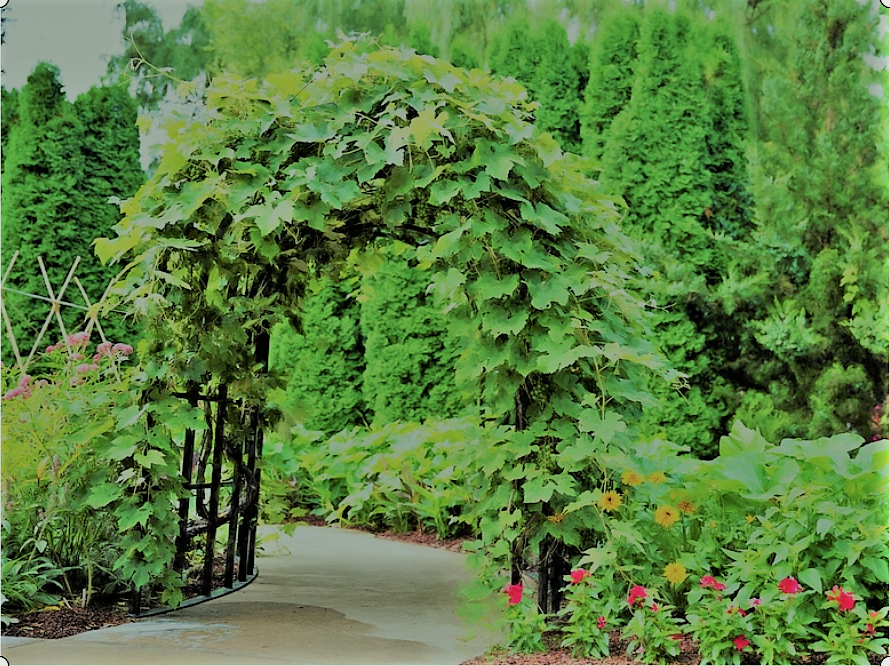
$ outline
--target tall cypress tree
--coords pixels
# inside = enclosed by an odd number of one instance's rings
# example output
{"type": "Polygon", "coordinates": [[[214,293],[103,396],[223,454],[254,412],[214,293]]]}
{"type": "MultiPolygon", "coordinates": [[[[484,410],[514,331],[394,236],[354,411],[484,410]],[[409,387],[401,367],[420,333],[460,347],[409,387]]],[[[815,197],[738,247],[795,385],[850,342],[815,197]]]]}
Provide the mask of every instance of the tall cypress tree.
{"type": "Polygon", "coordinates": [[[412,420],[422,421],[429,417],[447,418],[458,414],[461,406],[455,384],[454,369],[456,355],[454,341],[446,334],[444,319],[426,292],[430,280],[429,274],[416,268],[397,247],[380,248],[382,262],[378,268],[365,274],[362,281],[361,327],[365,345],[365,367],[363,375],[363,392],[375,423],[412,420]]]}
{"type": "MultiPolygon", "coordinates": [[[[93,301],[101,297],[114,270],[102,266],[93,253],[92,240],[109,234],[119,217],[118,208],[108,201],[110,197],[126,198],[134,194],[143,177],[139,164],[139,138],[135,127],[136,115],[134,104],[121,89],[92,89],[71,106],[63,96],[57,67],[40,63],[20,93],[20,121],[12,128],[3,176],[3,207],[2,242],[4,266],[16,250],[21,254],[9,284],[26,293],[46,294],[46,287],[37,266],[37,257],[43,257],[53,289],[60,287],[76,256],[82,257],[76,274],[93,301]]],[[[10,292],[6,299],[20,346],[30,347],[47,311],[39,302],[10,292]]],[[[71,309],[62,309],[67,327],[78,328],[83,315],[71,309]]],[[[121,338],[128,330],[108,319],[109,334],[121,338]]],[[[81,304],[81,296],[72,284],[66,293],[66,300],[81,304]]]]}
{"type": "Polygon", "coordinates": [[[597,160],[601,158],[605,145],[608,131],[614,119],[628,104],[631,97],[639,36],[638,10],[631,8],[622,8],[605,17],[595,36],[588,83],[585,89],[584,98],[580,113],[580,121],[584,155],[597,160]]]}
{"type": "Polygon", "coordinates": [[[644,421],[651,432],[664,432],[668,438],[705,457],[715,454],[718,437],[725,430],[737,403],[736,392],[727,372],[729,362],[738,357],[738,340],[731,334],[737,325],[725,315],[717,293],[726,277],[729,246],[719,223],[726,218],[742,232],[747,215],[741,194],[733,201],[731,185],[744,191],[744,109],[733,92],[740,78],[738,62],[720,48],[713,29],[690,15],[654,9],[648,13],[640,32],[636,70],[630,101],[611,123],[603,156],[603,183],[625,197],[628,207],[625,229],[640,241],[655,276],[640,286],[660,305],[653,318],[656,340],[677,368],[688,374],[688,385],[680,392],[658,389],[660,407],[648,411],[644,421]],[[731,137],[722,134],[729,128],[736,130],[731,137]]]}

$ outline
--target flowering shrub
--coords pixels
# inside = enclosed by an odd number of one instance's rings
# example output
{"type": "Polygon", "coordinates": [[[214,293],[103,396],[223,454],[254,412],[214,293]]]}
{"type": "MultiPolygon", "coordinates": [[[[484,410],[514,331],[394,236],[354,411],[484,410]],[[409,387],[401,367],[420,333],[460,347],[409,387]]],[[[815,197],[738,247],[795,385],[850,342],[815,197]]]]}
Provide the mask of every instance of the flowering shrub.
{"type": "Polygon", "coordinates": [[[508,631],[507,646],[511,651],[526,654],[546,651],[546,646],[542,639],[542,635],[547,629],[546,618],[540,613],[536,603],[525,592],[522,584],[513,584],[505,586],[502,590],[507,598],[507,623],[508,631]]]}
{"type": "Polygon", "coordinates": [[[558,614],[567,617],[567,622],[563,630],[564,637],[562,643],[564,647],[571,647],[574,656],[598,658],[609,656],[609,631],[617,614],[614,605],[601,599],[601,586],[583,569],[576,569],[571,572],[569,579],[570,583],[566,596],[567,604],[558,614]]]}
{"type": "Polygon", "coordinates": [[[889,643],[886,637],[888,609],[867,611],[854,595],[836,585],[825,595],[827,600],[821,606],[829,612],[829,620],[816,632],[821,638],[810,646],[814,651],[827,653],[829,663],[858,664],[868,664],[867,651],[885,655],[889,643]]]}
{"type": "MultiPolygon", "coordinates": [[[[116,429],[113,408],[132,403],[133,398],[121,376],[121,366],[133,351],[130,345],[105,343],[99,345],[92,356],[88,356],[89,334],[76,333],[49,347],[37,360],[31,374],[18,375],[14,369],[2,367],[3,398],[2,438],[3,442],[2,499],[4,508],[3,541],[4,561],[28,569],[31,563],[49,562],[60,582],[58,591],[87,602],[93,594],[116,584],[113,563],[119,553],[117,531],[111,517],[89,505],[88,497],[95,484],[116,482],[116,470],[98,457],[93,440],[116,429]]],[[[4,580],[4,590],[11,603],[25,610],[44,601],[36,586],[13,590],[18,577],[4,580]]]]}
{"type": "Polygon", "coordinates": [[[658,594],[653,590],[648,590],[643,586],[635,585],[630,590],[627,600],[628,605],[634,613],[622,632],[622,637],[631,639],[626,651],[636,659],[649,663],[660,663],[667,657],[674,657],[680,654],[679,638],[680,630],[680,620],[673,615],[674,606],[658,603],[658,594]]]}

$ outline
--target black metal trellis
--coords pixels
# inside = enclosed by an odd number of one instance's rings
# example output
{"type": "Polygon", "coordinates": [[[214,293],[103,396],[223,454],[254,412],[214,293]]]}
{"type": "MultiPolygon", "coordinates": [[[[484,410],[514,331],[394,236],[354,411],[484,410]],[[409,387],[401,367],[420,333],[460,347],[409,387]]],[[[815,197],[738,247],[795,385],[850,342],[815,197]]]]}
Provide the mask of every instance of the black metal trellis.
{"type": "MultiPolygon", "coordinates": [[[[197,596],[188,597],[183,605],[190,605],[227,593],[252,581],[258,573],[255,564],[256,529],[259,510],[260,470],[257,463],[262,459],[263,431],[258,408],[229,398],[227,386],[223,384],[211,393],[202,393],[198,385],[191,383],[185,392],[173,395],[188,401],[190,405],[204,410],[206,427],[200,438],[194,430],[186,430],[183,441],[181,475],[187,494],[178,504],[179,527],[173,569],[199,580],[197,596]],[[217,552],[217,533],[225,525],[229,530],[221,552],[217,552]]],[[[169,610],[162,608],[142,612],[145,590],[133,590],[128,608],[132,615],[148,615],[169,610]]],[[[256,340],[256,357],[267,369],[269,344],[269,334],[261,334],[256,340]]]]}

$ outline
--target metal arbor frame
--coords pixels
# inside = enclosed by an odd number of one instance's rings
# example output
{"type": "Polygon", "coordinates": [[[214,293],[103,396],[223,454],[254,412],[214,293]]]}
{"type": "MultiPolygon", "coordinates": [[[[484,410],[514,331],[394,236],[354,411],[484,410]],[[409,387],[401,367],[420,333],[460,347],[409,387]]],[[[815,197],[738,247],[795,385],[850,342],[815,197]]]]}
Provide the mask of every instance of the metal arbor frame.
{"type": "MultiPolygon", "coordinates": [[[[174,560],[171,564],[176,571],[187,574],[192,553],[200,552],[197,595],[182,605],[190,605],[227,593],[252,581],[256,576],[255,553],[260,474],[257,463],[262,455],[263,435],[258,410],[244,408],[239,402],[229,399],[226,385],[203,393],[198,385],[192,384],[183,392],[175,395],[204,410],[207,427],[199,441],[195,430],[187,430],[183,439],[181,472],[183,484],[188,493],[178,504],[179,529],[174,560]],[[222,553],[217,555],[216,542],[219,531],[226,528],[228,532],[222,553]],[[228,420],[239,425],[226,431],[227,415],[236,417],[228,420]],[[203,543],[196,542],[203,535],[203,543]]],[[[68,271],[62,285],[54,290],[42,257],[36,260],[46,288],[46,295],[26,293],[9,286],[9,278],[19,257],[17,251],[0,277],[0,313],[5,334],[10,344],[18,371],[24,374],[35,361],[40,345],[54,321],[65,344],[69,334],[61,315],[62,308],[84,312],[84,332],[97,331],[103,343],[108,341],[99,318],[105,295],[93,304],[76,274],[81,258],[77,257],[68,271]],[[8,291],[47,305],[48,312],[30,349],[20,349],[3,297],[8,291]],[[83,300],[83,306],[64,299],[66,291],[73,283],[83,300]]],[[[170,610],[166,607],[143,611],[148,589],[131,590],[128,601],[129,610],[132,615],[149,615],[170,610]]],[[[256,357],[265,369],[268,365],[269,339],[267,334],[256,339],[256,357]]]]}

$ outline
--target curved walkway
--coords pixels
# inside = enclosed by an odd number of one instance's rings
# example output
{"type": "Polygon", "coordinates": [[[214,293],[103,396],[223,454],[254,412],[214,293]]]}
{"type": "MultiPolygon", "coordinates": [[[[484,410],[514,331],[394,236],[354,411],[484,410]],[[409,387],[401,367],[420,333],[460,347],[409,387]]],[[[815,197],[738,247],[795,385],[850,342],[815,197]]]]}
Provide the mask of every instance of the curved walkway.
{"type": "Polygon", "coordinates": [[[433,548],[378,539],[366,533],[332,528],[298,527],[292,537],[281,536],[274,554],[258,558],[259,576],[252,584],[222,598],[130,624],[88,632],[65,639],[51,640],[3,638],[0,651],[10,664],[235,664],[457,664],[483,653],[499,640],[488,627],[468,627],[457,615],[459,588],[471,580],[463,555],[433,548]]]}

